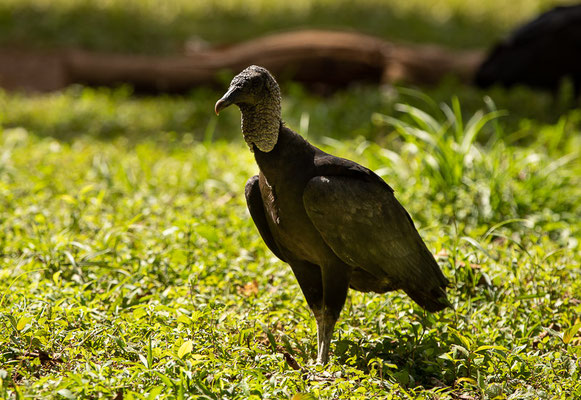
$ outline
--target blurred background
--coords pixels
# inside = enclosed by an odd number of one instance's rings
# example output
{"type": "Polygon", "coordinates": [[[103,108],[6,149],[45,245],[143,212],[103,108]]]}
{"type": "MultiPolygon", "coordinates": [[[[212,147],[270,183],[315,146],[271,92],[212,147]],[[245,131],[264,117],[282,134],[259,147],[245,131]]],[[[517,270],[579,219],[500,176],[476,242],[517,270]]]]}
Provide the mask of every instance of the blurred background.
{"type": "Polygon", "coordinates": [[[0,40],[3,45],[16,45],[38,48],[49,48],[72,46],[95,50],[157,54],[181,53],[189,40],[202,40],[211,45],[239,42],[269,33],[298,28],[318,28],[351,29],[392,40],[422,43],[436,43],[455,48],[487,48],[512,28],[557,5],[572,4],[572,1],[545,0],[523,0],[505,1],[409,0],[404,2],[392,0],[363,0],[356,3],[344,0],[298,0],[294,1],[240,0],[171,0],[163,2],[152,0],[4,0],[0,6],[0,40]]]}
{"type": "MultiPolygon", "coordinates": [[[[195,138],[238,138],[236,114],[231,112],[216,127],[211,105],[236,71],[217,68],[217,80],[181,88],[179,95],[166,96],[163,90],[136,95],[135,85],[116,81],[107,88],[79,86],[74,79],[63,79],[58,57],[80,51],[92,54],[88,64],[94,65],[94,73],[113,64],[112,55],[149,57],[144,61],[169,58],[204,51],[218,50],[267,35],[300,29],[342,30],[367,34],[401,46],[434,45],[448,51],[461,62],[473,50],[481,58],[513,29],[558,5],[573,4],[568,2],[549,0],[483,1],[362,0],[355,3],[350,1],[300,0],[289,2],[262,0],[244,1],[240,0],[204,1],[174,0],[161,2],[152,0],[4,0],[0,5],[0,81],[8,88],[17,78],[26,91],[3,93],[0,102],[3,126],[21,126],[39,133],[63,138],[83,133],[104,137],[118,136],[135,137],[163,131],[192,134],[195,138]],[[50,94],[33,94],[41,90],[50,94]]],[[[386,135],[387,131],[372,125],[373,112],[393,113],[392,105],[402,99],[413,104],[422,104],[426,101],[418,98],[416,89],[431,98],[436,105],[458,95],[467,114],[483,107],[483,96],[489,96],[498,108],[510,110],[507,122],[521,140],[531,133],[527,125],[554,124],[564,114],[570,114],[567,124],[579,122],[579,115],[570,111],[578,105],[571,88],[566,86],[550,93],[518,88],[507,90],[497,88],[479,89],[452,73],[442,75],[435,84],[423,85],[410,81],[400,83],[411,91],[397,91],[397,85],[346,84],[337,91],[313,90],[289,81],[283,82],[285,98],[285,118],[290,125],[307,129],[306,134],[345,137],[361,136],[377,139],[386,135]],[[323,105],[319,97],[326,96],[323,105]]]]}

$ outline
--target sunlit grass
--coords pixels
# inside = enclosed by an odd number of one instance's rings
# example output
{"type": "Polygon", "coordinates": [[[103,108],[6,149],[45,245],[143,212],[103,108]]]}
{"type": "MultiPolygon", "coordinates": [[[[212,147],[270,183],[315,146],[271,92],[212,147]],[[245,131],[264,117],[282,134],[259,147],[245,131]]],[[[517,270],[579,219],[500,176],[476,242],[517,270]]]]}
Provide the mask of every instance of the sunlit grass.
{"type": "Polygon", "coordinates": [[[576,124],[530,122],[532,135],[512,141],[513,130],[491,102],[480,101],[481,113],[465,109],[462,101],[452,100],[443,105],[426,98],[410,106],[400,95],[356,89],[325,102],[293,88],[284,105],[291,128],[303,125],[312,140],[335,154],[357,160],[384,176],[415,220],[419,230],[453,284],[449,295],[456,309],[428,315],[401,293],[382,295],[352,293],[337,327],[332,364],[324,369],[311,366],[316,347],[314,322],[289,268],[269,254],[247,213],[243,198],[243,184],[256,170],[252,156],[240,138],[221,136],[240,132],[238,112],[226,113],[210,124],[213,95],[158,99],[130,97],[127,92],[76,88],[64,93],[34,98],[3,94],[0,155],[0,397],[127,398],[289,398],[298,393],[310,393],[319,398],[381,398],[389,395],[419,398],[498,397],[579,397],[580,321],[581,166],[578,146],[581,134],[576,124]],[[351,112],[354,97],[372,93],[369,107],[384,116],[347,119],[324,131],[325,122],[351,112]],[[282,352],[290,353],[309,373],[293,370],[285,361],[282,352]],[[112,133],[101,126],[117,126],[112,133]]]}
{"type": "MultiPolygon", "coordinates": [[[[547,93],[538,93],[526,88],[517,88],[509,91],[501,88],[485,91],[451,82],[444,82],[438,86],[419,90],[404,88],[357,86],[336,92],[330,97],[313,96],[298,85],[290,83],[283,86],[283,119],[292,126],[300,128],[303,135],[316,138],[325,136],[346,139],[362,136],[368,139],[381,141],[394,133],[392,128],[375,124],[373,115],[377,113],[390,116],[398,112],[395,105],[403,103],[424,109],[430,114],[441,115],[440,104],[455,96],[461,99],[463,118],[467,119],[484,107],[483,98],[489,98],[498,110],[508,110],[501,123],[495,122],[486,126],[480,140],[487,140],[493,129],[509,144],[528,144],[535,142],[551,150],[571,152],[578,143],[572,139],[581,121],[581,103],[567,95],[554,97],[547,93]]],[[[214,103],[223,94],[216,90],[198,89],[185,96],[133,96],[131,88],[87,88],[73,86],[61,92],[35,95],[8,94],[0,90],[0,121],[7,127],[20,126],[40,136],[50,136],[60,139],[68,139],[84,134],[104,139],[122,136],[131,140],[172,132],[200,140],[211,138],[241,141],[239,112],[232,108],[221,114],[219,125],[212,111],[214,103]]]]}

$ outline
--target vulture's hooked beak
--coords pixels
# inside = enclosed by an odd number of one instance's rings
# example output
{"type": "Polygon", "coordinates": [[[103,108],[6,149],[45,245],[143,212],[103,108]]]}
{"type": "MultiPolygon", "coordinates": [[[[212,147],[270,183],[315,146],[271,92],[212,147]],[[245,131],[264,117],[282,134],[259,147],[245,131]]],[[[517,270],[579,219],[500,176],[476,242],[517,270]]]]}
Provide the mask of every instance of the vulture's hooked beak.
{"type": "Polygon", "coordinates": [[[222,97],[222,98],[217,101],[215,105],[215,112],[217,116],[220,111],[229,106],[235,103],[239,95],[240,91],[238,87],[230,87],[226,93],[222,97]]]}

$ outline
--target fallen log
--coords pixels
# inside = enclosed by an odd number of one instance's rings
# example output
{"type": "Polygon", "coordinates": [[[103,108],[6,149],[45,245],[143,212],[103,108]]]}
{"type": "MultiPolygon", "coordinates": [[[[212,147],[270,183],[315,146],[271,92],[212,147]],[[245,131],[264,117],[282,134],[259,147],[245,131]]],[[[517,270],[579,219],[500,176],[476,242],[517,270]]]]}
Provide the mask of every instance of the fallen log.
{"type": "Polygon", "coordinates": [[[127,83],[139,90],[159,92],[185,92],[196,86],[218,85],[222,83],[218,76],[224,71],[235,73],[252,64],[264,65],[282,81],[290,79],[306,84],[333,88],[344,87],[354,82],[382,83],[403,82],[418,84],[434,84],[447,75],[454,75],[461,81],[470,82],[484,54],[479,51],[454,51],[435,46],[425,46],[394,44],[372,36],[351,32],[305,30],[271,35],[235,45],[190,51],[183,55],[167,56],[112,54],[72,49],[38,53],[11,49],[0,50],[0,86],[10,90],[43,91],[60,89],[72,83],[105,86],[127,83]]]}

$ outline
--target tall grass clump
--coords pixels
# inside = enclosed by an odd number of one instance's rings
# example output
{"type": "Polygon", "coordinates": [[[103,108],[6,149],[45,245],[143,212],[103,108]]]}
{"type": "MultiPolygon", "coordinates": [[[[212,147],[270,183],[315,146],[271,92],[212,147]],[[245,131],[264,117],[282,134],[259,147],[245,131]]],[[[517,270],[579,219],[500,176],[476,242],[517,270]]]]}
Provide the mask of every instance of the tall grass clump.
{"type": "Polygon", "coordinates": [[[539,131],[536,140],[526,147],[506,143],[506,135],[499,120],[508,113],[497,110],[491,99],[486,99],[487,111],[479,110],[468,118],[464,118],[458,98],[453,98],[451,104],[442,104],[438,111],[431,113],[400,102],[393,107],[399,113],[394,116],[374,114],[373,119],[376,126],[392,126],[398,137],[399,153],[385,149],[381,151],[387,164],[396,166],[392,172],[404,176],[413,175],[430,201],[446,205],[454,219],[459,220],[474,226],[480,223],[495,223],[514,218],[524,218],[536,222],[549,223],[557,213],[561,222],[573,222],[580,211],[576,198],[581,192],[578,186],[574,189],[574,195],[570,194],[571,182],[579,180],[571,167],[579,160],[579,150],[574,150],[555,159],[549,155],[546,143],[555,141],[561,131],[560,124],[539,131]],[[568,192],[566,196],[558,196],[564,191],[568,192]]]}

